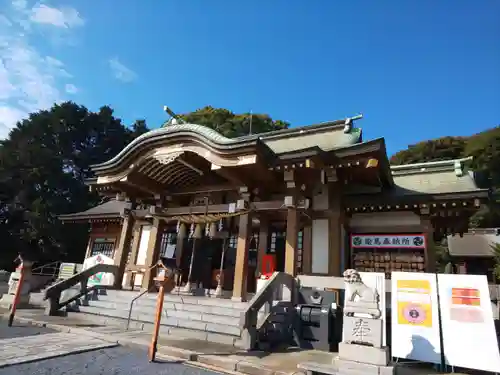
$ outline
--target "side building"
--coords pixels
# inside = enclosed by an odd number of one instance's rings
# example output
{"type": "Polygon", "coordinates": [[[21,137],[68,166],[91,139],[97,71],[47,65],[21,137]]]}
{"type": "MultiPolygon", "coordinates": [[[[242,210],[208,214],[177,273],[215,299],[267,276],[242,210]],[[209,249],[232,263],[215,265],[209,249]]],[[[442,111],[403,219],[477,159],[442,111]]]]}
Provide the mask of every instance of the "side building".
{"type": "Polygon", "coordinates": [[[383,138],[363,142],[361,129],[354,127],[352,120],[348,119],[230,139],[209,128],[194,124],[174,124],[150,131],[133,141],[111,160],[92,167],[97,178],[89,182],[90,188],[113,199],[105,204],[121,208],[120,215],[114,217],[119,228],[110,225],[106,231],[97,234],[105,224],[98,226],[95,218],[81,213],[61,216],[64,221],[86,218],[93,220],[90,249],[97,249],[100,238],[114,238],[112,255],[120,270],[116,286],[150,287],[155,275],[151,268],[160,257],[182,270],[179,282],[188,290],[198,287],[214,290],[218,285],[236,300],[246,300],[256,287],[256,277],[273,269],[295,275],[340,276],[344,269],[351,267],[363,271],[391,272],[400,271],[432,272],[436,267],[434,241],[450,235],[467,232],[469,218],[489,196],[489,192],[476,186],[473,173],[467,169],[468,159],[453,160],[390,167],[383,138]]]}

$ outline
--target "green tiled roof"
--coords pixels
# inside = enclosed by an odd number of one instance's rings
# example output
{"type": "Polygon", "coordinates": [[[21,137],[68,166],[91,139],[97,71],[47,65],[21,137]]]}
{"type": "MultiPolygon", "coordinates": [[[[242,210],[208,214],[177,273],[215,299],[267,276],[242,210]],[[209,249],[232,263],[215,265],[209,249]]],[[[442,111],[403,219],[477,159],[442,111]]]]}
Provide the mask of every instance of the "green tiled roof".
{"type": "Polygon", "coordinates": [[[149,131],[135,139],[114,157],[106,162],[91,166],[95,170],[108,168],[124,160],[130,153],[148,143],[166,140],[177,135],[191,136],[214,146],[229,150],[247,146],[261,142],[268,146],[270,150],[277,154],[318,146],[323,150],[327,151],[356,144],[361,141],[361,129],[354,128],[352,118],[346,123],[347,119],[328,122],[302,127],[292,128],[264,133],[250,135],[234,138],[229,138],[208,127],[195,124],[173,124],[149,131]]]}
{"type": "Polygon", "coordinates": [[[265,134],[260,137],[266,145],[275,153],[278,154],[314,147],[316,146],[325,151],[329,151],[335,149],[353,145],[361,141],[361,129],[357,128],[353,128],[349,133],[345,133],[341,130],[332,130],[321,132],[321,131],[302,134],[300,132],[283,138],[274,138],[266,139],[265,134]]]}
{"type": "Polygon", "coordinates": [[[344,133],[344,126],[341,120],[321,124],[257,134],[243,136],[235,138],[228,138],[214,130],[206,126],[194,124],[175,124],[164,126],[158,129],[152,130],[137,139],[148,138],[159,135],[172,134],[179,132],[191,132],[206,138],[211,141],[220,144],[229,145],[247,141],[261,139],[274,153],[278,154],[317,146],[326,151],[355,144],[361,140],[361,129],[357,128],[352,128],[348,131],[344,133]]]}
{"type": "Polygon", "coordinates": [[[207,138],[217,143],[224,144],[228,144],[235,143],[235,139],[228,138],[216,131],[208,127],[202,125],[192,124],[172,124],[174,125],[163,126],[157,129],[152,130],[138,137],[138,139],[145,138],[149,138],[154,135],[165,134],[180,132],[192,132],[207,138]]]}
{"type": "Polygon", "coordinates": [[[460,193],[474,192],[479,190],[474,180],[473,173],[464,169],[464,163],[472,159],[468,158],[455,160],[424,163],[396,166],[391,166],[391,170],[395,185],[397,195],[433,194],[460,193]]]}
{"type": "Polygon", "coordinates": [[[94,218],[111,218],[118,217],[122,214],[123,209],[131,207],[131,203],[126,201],[120,201],[113,199],[106,202],[91,208],[85,211],[75,213],[60,215],[59,219],[63,221],[68,220],[72,220],[94,218]]]}

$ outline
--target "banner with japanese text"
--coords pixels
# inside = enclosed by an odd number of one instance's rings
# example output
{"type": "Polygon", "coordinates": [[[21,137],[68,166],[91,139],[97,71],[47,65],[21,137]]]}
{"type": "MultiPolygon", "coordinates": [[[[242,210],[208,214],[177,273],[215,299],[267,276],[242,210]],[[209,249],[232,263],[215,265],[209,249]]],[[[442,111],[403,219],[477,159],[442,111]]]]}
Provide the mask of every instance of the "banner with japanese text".
{"type": "Polygon", "coordinates": [[[384,235],[362,234],[351,234],[351,248],[384,248],[388,249],[392,248],[397,249],[402,249],[406,248],[411,249],[424,249],[426,246],[426,238],[424,234],[399,235],[384,235]]]}
{"type": "Polygon", "coordinates": [[[445,360],[448,365],[495,373],[500,373],[500,356],[493,317],[493,313],[487,279],[486,275],[472,275],[438,274],[438,290],[440,298],[442,325],[443,344],[445,360]]]}
{"type": "Polygon", "coordinates": [[[439,312],[437,289],[437,274],[409,272],[391,272],[391,341],[392,357],[414,360],[438,364],[442,364],[442,350],[440,337],[439,312]]]}

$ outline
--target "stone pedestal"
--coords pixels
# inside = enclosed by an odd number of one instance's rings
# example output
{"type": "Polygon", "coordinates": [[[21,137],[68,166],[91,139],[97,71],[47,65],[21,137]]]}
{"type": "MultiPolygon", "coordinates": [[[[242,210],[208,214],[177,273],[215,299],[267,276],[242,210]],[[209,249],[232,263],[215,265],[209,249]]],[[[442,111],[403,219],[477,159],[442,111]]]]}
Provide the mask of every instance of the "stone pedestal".
{"type": "MultiPolygon", "coordinates": [[[[8,284],[9,288],[7,293],[3,295],[0,301],[0,306],[4,308],[11,309],[14,299],[18,283],[20,276],[20,272],[16,270],[16,271],[11,273],[10,278],[8,284]]],[[[20,298],[17,308],[27,308],[29,307],[31,283],[31,267],[26,267],[24,271],[25,275],[20,298]]]]}
{"type": "Polygon", "coordinates": [[[343,328],[344,336],[344,342],[339,343],[339,358],[334,362],[339,375],[391,375],[395,374],[395,367],[390,365],[390,355],[387,347],[382,347],[382,320],[367,318],[348,316],[344,316],[344,324],[343,328]]]}

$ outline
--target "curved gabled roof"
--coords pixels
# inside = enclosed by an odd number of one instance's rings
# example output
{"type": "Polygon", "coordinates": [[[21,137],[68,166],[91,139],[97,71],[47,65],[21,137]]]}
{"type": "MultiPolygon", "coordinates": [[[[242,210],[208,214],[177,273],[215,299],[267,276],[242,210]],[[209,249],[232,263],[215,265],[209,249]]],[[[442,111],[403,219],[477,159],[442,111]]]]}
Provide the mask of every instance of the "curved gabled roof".
{"type": "Polygon", "coordinates": [[[96,172],[117,166],[134,153],[152,144],[160,144],[166,141],[184,141],[188,139],[202,144],[215,151],[220,151],[225,153],[239,151],[249,147],[254,148],[260,147],[265,153],[278,154],[316,145],[326,151],[359,143],[361,139],[361,129],[354,128],[345,126],[345,120],[336,121],[296,128],[287,129],[233,138],[229,138],[208,127],[195,124],[176,124],[149,131],[135,139],[114,157],[106,162],[91,166],[96,172]]]}

